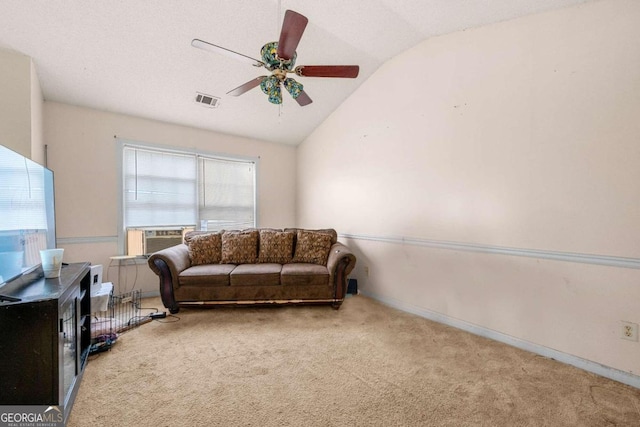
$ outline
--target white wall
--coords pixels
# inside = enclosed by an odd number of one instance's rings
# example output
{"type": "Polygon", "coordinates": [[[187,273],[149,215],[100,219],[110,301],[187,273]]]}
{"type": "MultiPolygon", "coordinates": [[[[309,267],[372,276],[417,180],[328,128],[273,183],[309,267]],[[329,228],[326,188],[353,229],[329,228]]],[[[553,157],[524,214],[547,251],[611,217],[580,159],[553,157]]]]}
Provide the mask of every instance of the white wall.
{"type": "Polygon", "coordinates": [[[605,0],[427,40],[385,64],[300,146],[298,152],[298,225],[309,227],[334,226],[359,256],[355,276],[364,292],[404,308],[462,322],[634,374],[640,374],[640,343],[620,340],[620,321],[640,322],[640,86],[640,2],[632,0],[605,0]],[[627,262],[628,269],[606,265],[627,262]]]}
{"type": "MultiPolygon", "coordinates": [[[[118,114],[50,102],[44,102],[44,137],[48,147],[49,166],[54,172],[56,196],[56,223],[59,246],[65,248],[65,261],[72,262],[89,261],[93,264],[102,264],[105,270],[103,280],[117,282],[118,268],[107,269],[111,256],[121,254],[117,245],[118,223],[118,186],[117,153],[115,136],[129,140],[195,149],[201,151],[255,157],[259,157],[258,172],[258,226],[285,228],[295,224],[295,147],[269,143],[118,114]]],[[[137,288],[147,292],[158,292],[158,279],[144,264],[138,266],[137,288]]],[[[122,274],[122,282],[127,274],[127,289],[118,289],[123,292],[131,289],[135,268],[129,267],[122,274]]]]}

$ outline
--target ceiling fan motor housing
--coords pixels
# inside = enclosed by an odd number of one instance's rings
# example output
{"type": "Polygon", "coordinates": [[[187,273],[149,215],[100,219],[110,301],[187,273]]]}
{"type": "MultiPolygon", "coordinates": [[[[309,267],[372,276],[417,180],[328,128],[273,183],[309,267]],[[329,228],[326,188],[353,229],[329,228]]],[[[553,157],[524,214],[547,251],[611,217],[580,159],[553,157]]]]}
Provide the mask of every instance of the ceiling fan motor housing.
{"type": "Polygon", "coordinates": [[[297,55],[295,51],[291,59],[288,60],[278,57],[277,52],[278,46],[278,42],[271,42],[264,45],[261,50],[261,56],[266,65],[267,68],[272,71],[275,69],[281,69],[289,71],[293,69],[297,55]]]}

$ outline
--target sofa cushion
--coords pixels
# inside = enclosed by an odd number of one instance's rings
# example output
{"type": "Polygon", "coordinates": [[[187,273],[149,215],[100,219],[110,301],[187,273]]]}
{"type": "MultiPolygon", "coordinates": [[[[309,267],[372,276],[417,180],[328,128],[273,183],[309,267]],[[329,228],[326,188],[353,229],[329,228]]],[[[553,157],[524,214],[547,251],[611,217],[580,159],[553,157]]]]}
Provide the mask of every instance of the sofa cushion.
{"type": "Polygon", "coordinates": [[[281,277],[281,284],[284,286],[309,285],[329,285],[329,272],[326,266],[304,263],[291,263],[282,266],[281,277]]]}
{"type": "Polygon", "coordinates": [[[295,252],[292,262],[297,263],[311,263],[321,265],[326,265],[329,252],[332,242],[331,236],[327,234],[319,232],[302,230],[298,230],[297,234],[295,252]]]}
{"type": "Polygon", "coordinates": [[[259,246],[258,263],[271,263],[284,264],[291,262],[293,254],[293,244],[294,232],[287,232],[268,230],[260,230],[259,235],[259,246]]]}
{"type": "Polygon", "coordinates": [[[280,275],[282,267],[280,264],[274,263],[266,263],[262,264],[247,264],[239,265],[230,273],[230,286],[269,286],[280,285],[280,275]]]}
{"type": "Polygon", "coordinates": [[[222,234],[222,258],[221,262],[224,264],[247,264],[256,263],[257,259],[258,237],[258,230],[248,230],[246,231],[227,231],[222,234]]]}
{"type": "Polygon", "coordinates": [[[179,282],[180,286],[229,286],[230,282],[229,277],[230,273],[237,267],[235,265],[225,264],[209,264],[203,265],[193,266],[183,271],[179,274],[179,282]]]}
{"type": "Polygon", "coordinates": [[[198,230],[189,230],[184,233],[184,243],[187,244],[190,239],[195,236],[210,234],[216,232],[221,234],[226,230],[210,230],[206,231],[198,230]]]}
{"type": "Polygon", "coordinates": [[[293,232],[296,237],[294,237],[294,247],[296,243],[297,232],[300,230],[320,233],[327,234],[331,236],[331,244],[333,244],[337,243],[337,233],[335,229],[311,229],[291,228],[285,228],[284,231],[288,231],[293,232]]]}
{"type": "Polygon", "coordinates": [[[195,266],[205,264],[218,264],[221,262],[222,252],[222,237],[221,233],[209,233],[204,234],[185,236],[185,242],[188,246],[189,250],[189,256],[192,266],[195,266]]]}

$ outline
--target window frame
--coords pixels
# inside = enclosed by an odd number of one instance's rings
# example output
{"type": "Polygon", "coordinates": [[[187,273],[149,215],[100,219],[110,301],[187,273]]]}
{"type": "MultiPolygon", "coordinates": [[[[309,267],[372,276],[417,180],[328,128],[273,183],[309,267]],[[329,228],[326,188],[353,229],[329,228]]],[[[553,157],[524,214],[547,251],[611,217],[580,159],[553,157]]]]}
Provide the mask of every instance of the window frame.
{"type": "MultiPolygon", "coordinates": [[[[258,228],[259,220],[258,216],[259,208],[258,204],[259,196],[259,163],[260,157],[246,156],[200,150],[195,148],[190,148],[171,146],[130,140],[116,137],[116,151],[118,182],[117,184],[118,216],[118,251],[121,255],[126,253],[126,228],[124,222],[124,211],[125,199],[124,186],[125,182],[124,171],[124,149],[127,147],[150,150],[182,155],[191,155],[196,157],[196,170],[199,169],[199,157],[231,161],[249,162],[254,164],[253,184],[254,188],[253,201],[253,209],[254,227],[258,228]]],[[[200,181],[199,175],[196,181],[196,198],[194,208],[196,211],[196,229],[200,228],[199,206],[200,202],[200,192],[198,188],[200,181]]]]}

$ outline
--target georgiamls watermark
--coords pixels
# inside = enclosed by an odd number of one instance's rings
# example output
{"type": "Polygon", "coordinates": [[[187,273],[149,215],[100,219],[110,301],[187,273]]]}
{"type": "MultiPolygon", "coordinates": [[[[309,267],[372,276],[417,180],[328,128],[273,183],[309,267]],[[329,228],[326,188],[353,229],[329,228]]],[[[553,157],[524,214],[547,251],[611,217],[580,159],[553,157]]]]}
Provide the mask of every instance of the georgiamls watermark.
{"type": "Polygon", "coordinates": [[[64,427],[64,418],[63,411],[57,406],[34,405],[32,406],[0,406],[0,427],[64,427]]]}

